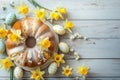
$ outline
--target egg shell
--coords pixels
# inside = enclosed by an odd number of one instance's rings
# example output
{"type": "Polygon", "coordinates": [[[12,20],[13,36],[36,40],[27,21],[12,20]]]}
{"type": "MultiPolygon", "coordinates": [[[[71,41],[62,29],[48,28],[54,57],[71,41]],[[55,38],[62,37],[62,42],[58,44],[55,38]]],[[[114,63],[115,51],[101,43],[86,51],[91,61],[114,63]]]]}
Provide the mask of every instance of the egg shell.
{"type": "Polygon", "coordinates": [[[12,25],[16,20],[16,15],[13,13],[9,13],[6,17],[5,23],[8,25],[12,25]]]}
{"type": "Polygon", "coordinates": [[[60,35],[64,35],[65,34],[65,30],[62,26],[58,25],[54,25],[53,28],[53,29],[56,33],[60,35]]]}
{"type": "Polygon", "coordinates": [[[64,53],[68,53],[69,51],[69,46],[64,42],[60,42],[59,45],[60,52],[61,51],[64,53]]]}
{"type": "Polygon", "coordinates": [[[20,67],[16,67],[14,70],[14,74],[15,78],[20,79],[23,77],[23,71],[20,67]]]}
{"type": "Polygon", "coordinates": [[[0,40],[0,54],[5,52],[5,44],[3,40],[1,38],[0,40]]]}
{"type": "Polygon", "coordinates": [[[48,68],[48,73],[52,75],[56,73],[57,69],[57,64],[58,63],[54,62],[53,63],[52,62],[48,68]]]}

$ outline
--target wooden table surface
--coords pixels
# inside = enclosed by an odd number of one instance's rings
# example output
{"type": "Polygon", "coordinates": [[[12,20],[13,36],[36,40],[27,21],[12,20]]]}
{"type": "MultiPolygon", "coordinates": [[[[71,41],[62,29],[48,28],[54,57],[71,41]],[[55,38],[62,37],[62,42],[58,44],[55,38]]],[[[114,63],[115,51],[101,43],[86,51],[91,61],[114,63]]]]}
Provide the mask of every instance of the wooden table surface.
{"type": "MultiPolygon", "coordinates": [[[[77,32],[89,38],[89,40],[87,41],[80,39],[73,41],[70,40],[68,35],[61,37],[60,38],[61,41],[64,41],[70,45],[68,46],[70,46],[78,52],[81,57],[82,58],[78,61],[75,60],[72,54],[65,55],[66,64],[61,65],[63,66],[69,64],[73,69],[73,74],[72,76],[68,78],[61,74],[61,68],[59,68],[57,73],[54,75],[50,75],[46,74],[45,77],[46,79],[51,80],[72,80],[77,76],[79,76],[80,77],[78,73],[76,72],[78,68],[79,65],[80,67],[83,63],[84,64],[90,67],[90,72],[87,77],[87,80],[120,80],[120,0],[36,0],[39,4],[47,8],[52,9],[59,4],[67,8],[68,12],[68,19],[73,21],[75,25],[75,27],[73,30],[74,33],[77,32]]],[[[25,3],[29,5],[29,7],[34,8],[33,5],[32,5],[26,0],[0,0],[0,5],[5,5],[7,8],[6,12],[5,10],[4,12],[0,6],[0,16],[6,16],[11,10],[11,12],[14,11],[9,5],[11,1],[13,1],[16,3],[14,4],[19,4],[24,1],[25,3]]],[[[0,80],[9,80],[9,72],[3,69],[0,69],[0,80]]],[[[30,73],[26,71],[23,79],[29,79],[30,75],[30,73]]],[[[0,55],[1,58],[5,56],[0,55]]],[[[2,20],[0,20],[0,23],[2,23],[2,20]]]]}

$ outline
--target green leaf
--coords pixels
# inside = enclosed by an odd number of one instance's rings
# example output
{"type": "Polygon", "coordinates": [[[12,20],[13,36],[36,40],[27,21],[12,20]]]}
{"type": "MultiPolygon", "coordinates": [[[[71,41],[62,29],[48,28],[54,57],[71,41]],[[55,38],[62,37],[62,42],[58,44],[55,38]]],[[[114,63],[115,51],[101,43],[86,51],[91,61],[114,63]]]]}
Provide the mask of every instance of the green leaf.
{"type": "Polygon", "coordinates": [[[14,67],[11,67],[10,70],[10,80],[13,80],[13,75],[14,67]]]}
{"type": "Polygon", "coordinates": [[[41,8],[48,10],[50,10],[40,5],[36,2],[34,1],[36,0],[28,0],[28,2],[30,2],[33,6],[41,8]]]}

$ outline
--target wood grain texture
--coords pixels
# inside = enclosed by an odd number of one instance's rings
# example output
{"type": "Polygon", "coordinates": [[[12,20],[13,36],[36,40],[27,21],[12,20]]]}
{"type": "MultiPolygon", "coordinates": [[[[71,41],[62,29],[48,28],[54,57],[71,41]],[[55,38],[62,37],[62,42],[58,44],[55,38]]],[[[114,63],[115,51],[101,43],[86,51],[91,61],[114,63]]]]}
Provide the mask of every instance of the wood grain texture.
{"type": "MultiPolygon", "coordinates": [[[[74,19],[73,23],[74,21],[75,26],[72,30],[73,32],[73,34],[77,32],[82,35],[87,37],[91,39],[92,37],[92,39],[94,38],[97,39],[95,38],[101,39],[99,38],[103,39],[110,38],[114,38],[115,39],[120,38],[120,21],[79,21],[81,20],[75,21],[74,19]]],[[[70,35],[73,35],[69,33],[63,36],[59,36],[62,38],[60,39],[65,38],[69,38],[70,35]]],[[[62,20],[61,22],[55,22],[55,24],[62,24],[62,20]]]]}
{"type": "MultiPolygon", "coordinates": [[[[120,39],[120,21],[81,21],[77,20],[79,21],[74,20],[73,23],[74,21],[75,27],[72,29],[73,33],[73,34],[77,32],[82,35],[87,37],[91,39],[97,39],[95,38],[102,39],[120,39]]],[[[69,39],[69,38],[72,34],[68,32],[64,35],[59,37],[62,39],[69,39]]],[[[54,22],[54,26],[56,24],[59,24],[63,26],[63,21],[58,21],[60,22],[54,22]]],[[[1,24],[3,21],[0,21],[1,24]]]]}
{"type": "MultiPolygon", "coordinates": [[[[120,73],[120,68],[119,70],[120,64],[119,66],[120,62],[120,59],[82,59],[78,61],[77,61],[73,59],[71,60],[66,60],[66,63],[68,64],[63,64],[62,66],[70,65],[73,69],[73,74],[69,77],[72,78],[73,78],[77,76],[81,77],[80,76],[77,72],[78,68],[78,66],[82,66],[80,65],[84,64],[90,67],[90,72],[87,77],[90,78],[97,78],[99,75],[99,77],[110,78],[114,77],[119,78],[120,78],[119,74],[120,75],[119,71],[120,73]]],[[[48,75],[48,73],[46,69],[46,73],[44,77],[49,78],[53,78],[51,77],[56,78],[68,78],[61,74],[62,73],[61,66],[58,70],[58,72],[54,75],[48,75]]],[[[2,71],[2,73],[0,73],[0,74],[3,78],[8,77],[9,77],[8,71],[7,71],[3,69],[1,70],[0,71],[2,71]]],[[[24,78],[29,78],[31,73],[26,71],[23,73],[25,73],[24,78]]]]}
{"type": "MultiPolygon", "coordinates": [[[[76,73],[77,69],[77,67],[83,64],[85,64],[89,66],[90,68],[90,72],[87,77],[87,80],[120,80],[120,33],[120,0],[36,0],[39,4],[47,8],[52,9],[59,5],[66,7],[68,12],[68,19],[72,20],[74,22],[75,26],[76,27],[72,30],[74,34],[76,32],[77,32],[89,38],[89,40],[87,41],[80,39],[73,41],[70,40],[69,37],[72,34],[67,34],[63,36],[60,36],[60,41],[63,41],[67,43],[71,48],[75,49],[76,52],[78,52],[81,58],[78,62],[74,58],[73,53],[66,54],[65,56],[66,64],[64,64],[61,66],[70,65],[73,69],[73,75],[68,78],[62,75],[61,72],[61,67],[59,68],[57,73],[55,74],[57,75],[48,75],[48,73],[44,76],[46,80],[75,80],[75,77],[78,76],[79,78],[79,80],[81,80],[81,77],[76,73]]],[[[15,2],[15,5],[19,5],[21,2],[25,2],[30,8],[30,10],[33,10],[35,8],[26,0],[0,0],[0,4],[2,7],[2,5],[7,7],[7,10],[5,11],[4,12],[0,6],[0,16],[6,17],[6,16],[10,11],[13,12],[17,13],[17,11],[15,9],[11,8],[9,4],[13,1],[15,2]]],[[[0,80],[8,80],[9,78],[9,72],[3,69],[0,69],[0,80]]],[[[30,72],[25,72],[22,80],[30,80],[30,72]]],[[[54,25],[57,24],[63,25],[61,20],[58,22],[54,22],[54,25]]],[[[6,55],[0,55],[0,58],[2,58],[6,57],[6,55]]],[[[0,25],[2,22],[2,20],[0,20],[0,25]]],[[[34,12],[30,12],[30,14],[34,12]]]]}
{"type": "MultiPolygon", "coordinates": [[[[45,80],[82,80],[82,78],[45,78],[45,80]]],[[[120,80],[120,78],[87,78],[87,80],[120,80]]],[[[0,80],[4,80],[2,79],[6,80],[10,80],[9,79],[8,77],[3,78],[5,77],[1,78],[0,80]]],[[[32,79],[26,78],[21,79],[24,80],[30,80],[32,79]]],[[[18,79],[13,79],[16,80],[18,79]]]]}
{"type": "Polygon", "coordinates": [[[110,1],[104,0],[81,0],[77,1],[73,0],[69,1],[70,0],[59,0],[61,1],[57,0],[48,1],[46,0],[36,0],[38,3],[46,7],[49,6],[50,9],[52,9],[57,5],[59,4],[65,6],[68,10],[69,15],[68,15],[70,19],[120,19],[119,15],[120,1],[116,0],[112,1],[114,0],[108,0],[110,1]],[[48,4],[50,5],[45,5],[48,4]]]}
{"type": "MultiPolygon", "coordinates": [[[[72,41],[68,39],[64,39],[60,40],[65,42],[72,48],[77,52],[78,52],[82,59],[83,58],[96,58],[94,59],[99,58],[120,58],[120,55],[119,57],[120,53],[120,47],[119,42],[120,44],[120,39],[91,39],[87,41],[82,40],[80,39],[73,41],[72,41]]],[[[73,53],[71,53],[67,55],[66,56],[67,59],[72,58],[72,59],[74,58],[73,53]]]]}
{"type": "MultiPolygon", "coordinates": [[[[110,1],[106,0],[77,0],[79,1],[71,0],[72,1],[66,0],[48,0],[50,1],[46,0],[36,0],[39,4],[45,7],[50,9],[54,9],[57,5],[60,5],[66,7],[68,11],[68,18],[71,19],[76,19],[74,20],[79,19],[77,20],[82,19],[103,19],[101,20],[106,19],[120,19],[119,12],[120,14],[120,6],[119,8],[120,4],[120,1],[118,0],[108,0],[110,1]]],[[[14,0],[0,0],[1,4],[0,2],[1,5],[6,5],[8,9],[9,10],[3,11],[2,12],[1,7],[0,10],[3,16],[10,11],[14,11],[10,8],[9,4],[14,0]]],[[[33,8],[33,6],[29,4],[27,0],[26,1],[22,0],[15,0],[15,4],[18,5],[19,3],[24,1],[27,4],[31,7],[32,10],[33,8]]]]}
{"type": "MultiPolygon", "coordinates": [[[[115,59],[117,60],[113,59],[94,59],[96,60],[92,59],[82,59],[78,61],[77,61],[73,59],[71,60],[66,60],[66,64],[61,65],[63,66],[70,65],[73,69],[73,75],[72,73],[71,77],[77,76],[81,76],[77,73],[78,69],[78,66],[82,66],[80,65],[84,64],[88,66],[89,66],[90,70],[90,72],[87,77],[98,77],[99,74],[99,77],[120,77],[119,74],[120,76],[120,68],[119,70],[120,64],[119,66],[120,62],[120,59],[115,59]],[[105,70],[106,71],[103,71],[103,67],[105,70]]],[[[57,73],[54,75],[48,75],[47,70],[46,73],[45,77],[49,77],[47,78],[52,77],[66,77],[60,73],[62,73],[62,69],[60,68],[59,68],[57,73]]],[[[25,75],[25,77],[30,77],[26,75],[25,75]]],[[[29,74],[31,73],[27,73],[25,74],[29,74]]]]}

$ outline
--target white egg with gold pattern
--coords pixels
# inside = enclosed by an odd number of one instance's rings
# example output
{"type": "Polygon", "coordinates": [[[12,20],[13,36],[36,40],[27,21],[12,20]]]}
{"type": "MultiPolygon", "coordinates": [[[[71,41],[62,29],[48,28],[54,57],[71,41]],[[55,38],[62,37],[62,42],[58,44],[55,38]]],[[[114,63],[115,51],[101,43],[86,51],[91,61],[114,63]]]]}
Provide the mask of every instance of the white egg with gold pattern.
{"type": "Polygon", "coordinates": [[[64,53],[68,53],[69,51],[69,46],[64,42],[60,42],[59,45],[60,52],[61,51],[64,53]]]}
{"type": "Polygon", "coordinates": [[[48,68],[48,73],[52,75],[56,73],[57,69],[57,64],[58,63],[54,62],[53,63],[52,62],[48,68]]]}
{"type": "Polygon", "coordinates": [[[20,79],[23,77],[23,71],[20,67],[16,67],[14,70],[14,74],[15,78],[20,79]]]}
{"type": "Polygon", "coordinates": [[[60,35],[64,35],[65,34],[65,30],[62,26],[58,25],[54,25],[53,28],[53,29],[56,33],[60,35]]]}

